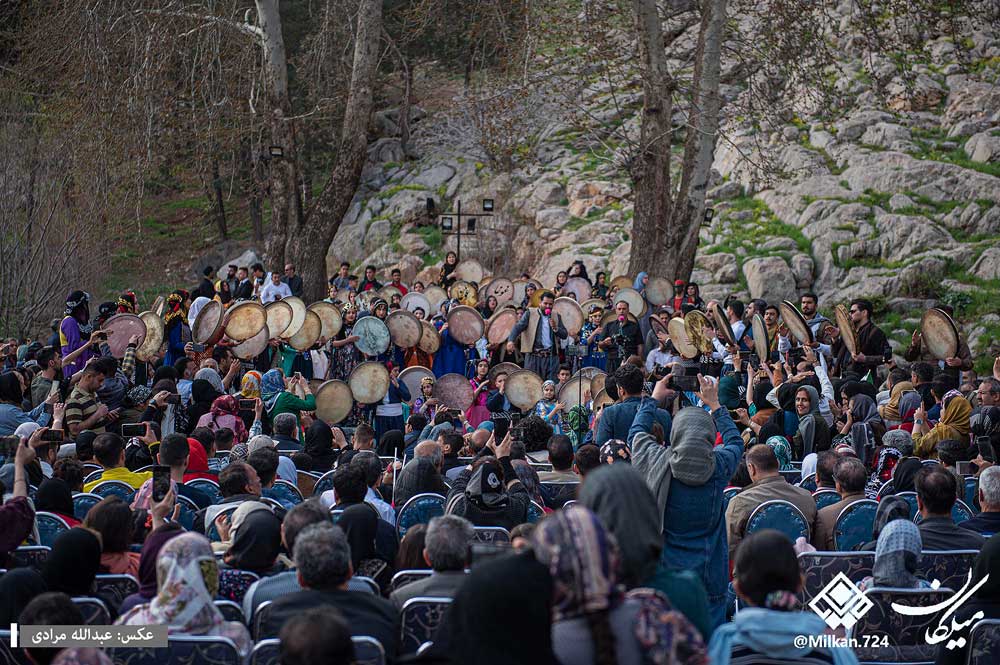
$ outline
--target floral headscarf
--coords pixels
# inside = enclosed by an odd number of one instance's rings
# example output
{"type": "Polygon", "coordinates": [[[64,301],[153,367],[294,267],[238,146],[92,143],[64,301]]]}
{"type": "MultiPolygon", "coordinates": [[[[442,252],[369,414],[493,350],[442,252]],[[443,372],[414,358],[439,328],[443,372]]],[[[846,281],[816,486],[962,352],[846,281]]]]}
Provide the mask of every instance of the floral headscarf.
{"type": "Polygon", "coordinates": [[[891,479],[893,471],[897,463],[903,456],[899,449],[887,445],[880,450],[878,456],[874,471],[871,475],[865,489],[866,498],[873,499],[877,498],[878,491],[884,483],[891,479]]]}
{"type": "Polygon", "coordinates": [[[255,399],[260,398],[261,390],[261,375],[259,371],[252,370],[245,373],[241,382],[241,389],[240,393],[243,398],[248,399],[255,399]]]}
{"type": "Polygon", "coordinates": [[[583,405],[577,405],[568,410],[564,419],[565,425],[564,432],[570,439],[575,449],[579,447],[589,427],[589,410],[583,405]]]}
{"type": "Polygon", "coordinates": [[[610,439],[600,446],[600,458],[603,464],[613,464],[618,462],[631,463],[631,449],[627,443],[618,439],[610,439]]]}
{"type": "Polygon", "coordinates": [[[276,369],[270,369],[262,376],[261,385],[261,397],[268,412],[273,409],[278,397],[285,389],[285,383],[282,373],[276,369]]]}
{"type": "Polygon", "coordinates": [[[222,395],[213,401],[210,411],[214,424],[222,415],[230,415],[235,417],[233,421],[233,429],[236,440],[241,441],[246,437],[246,427],[239,413],[239,405],[236,397],[231,395],[222,395]]]}
{"type": "Polygon", "coordinates": [[[249,653],[252,643],[246,627],[236,622],[226,622],[213,602],[219,586],[219,570],[208,540],[199,534],[186,533],[170,540],[161,550],[156,564],[158,587],[157,595],[150,603],[137,606],[118,619],[116,623],[123,625],[167,625],[169,634],[207,635],[225,637],[233,640],[243,656],[249,653]]]}
{"type": "Polygon", "coordinates": [[[130,291],[124,291],[118,299],[116,303],[118,313],[128,313],[135,314],[137,307],[137,298],[134,292],[130,291]]]}

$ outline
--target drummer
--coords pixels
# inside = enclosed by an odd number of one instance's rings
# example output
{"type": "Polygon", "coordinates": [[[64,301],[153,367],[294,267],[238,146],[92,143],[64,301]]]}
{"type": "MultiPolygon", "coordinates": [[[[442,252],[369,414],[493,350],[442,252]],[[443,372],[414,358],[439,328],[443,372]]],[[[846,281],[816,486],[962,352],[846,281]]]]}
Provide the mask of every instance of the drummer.
{"type": "MultiPolygon", "coordinates": [[[[457,373],[467,377],[466,368],[470,350],[474,348],[461,343],[450,334],[449,325],[446,319],[442,319],[439,330],[440,336],[440,348],[434,357],[432,370],[437,378],[449,373],[457,373]]],[[[446,301],[441,304],[446,316],[454,301],[446,301]]]]}
{"type": "MultiPolygon", "coordinates": [[[[88,347],[90,338],[93,328],[90,323],[89,305],[90,295],[86,292],[77,290],[72,292],[65,301],[64,317],[59,326],[59,336],[61,348],[61,355],[65,358],[75,351],[83,347],[88,347]]],[[[65,362],[63,366],[63,376],[68,379],[86,366],[88,360],[96,354],[88,348],[86,348],[77,358],[74,362],[65,362]]]]}
{"type": "Polygon", "coordinates": [[[347,382],[351,373],[361,361],[361,353],[354,344],[361,338],[351,332],[357,320],[357,309],[355,305],[348,303],[341,308],[343,323],[341,329],[329,343],[331,358],[328,374],[328,379],[336,379],[347,382]]]}
{"type": "MultiPolygon", "coordinates": [[[[959,336],[958,343],[957,355],[941,361],[922,346],[921,330],[919,326],[912,334],[911,342],[904,354],[904,359],[910,362],[923,361],[936,365],[945,373],[959,381],[962,371],[967,371],[973,369],[973,363],[970,350],[966,340],[959,336]]],[[[945,312],[949,317],[953,317],[953,307],[941,303],[937,308],[945,312]]]]}
{"type": "MultiPolygon", "coordinates": [[[[535,372],[544,380],[555,380],[559,363],[557,339],[567,339],[568,333],[559,315],[552,310],[554,295],[546,290],[541,296],[539,307],[527,310],[512,329],[508,337],[507,352],[512,354],[518,347],[525,355],[525,368],[535,372]]],[[[639,329],[636,325],[636,336],[639,329]]]]}
{"type": "Polygon", "coordinates": [[[393,268],[390,273],[391,279],[389,286],[392,286],[399,290],[401,296],[407,295],[408,289],[401,281],[401,271],[397,268],[393,268]]]}
{"type": "Polygon", "coordinates": [[[403,431],[405,424],[403,413],[403,402],[408,402],[411,398],[410,391],[404,382],[399,381],[399,367],[390,362],[386,364],[389,371],[390,384],[385,395],[381,401],[373,405],[374,419],[375,440],[380,442],[385,433],[394,430],[403,431]]]}
{"type": "Polygon", "coordinates": [[[457,266],[458,260],[457,254],[453,251],[449,251],[446,255],[445,260],[440,269],[438,280],[438,285],[448,291],[457,278],[453,274],[457,266]]]}
{"type": "Polygon", "coordinates": [[[591,297],[602,299],[606,299],[608,295],[607,276],[605,272],[601,271],[596,274],[596,281],[591,290],[591,297]]]}
{"type": "Polygon", "coordinates": [[[851,354],[844,343],[842,330],[834,329],[835,342],[832,348],[842,375],[851,372],[862,378],[870,371],[874,377],[878,368],[892,358],[892,351],[885,333],[872,322],[873,304],[866,299],[855,299],[850,302],[849,314],[856,333],[858,353],[851,354]]]}

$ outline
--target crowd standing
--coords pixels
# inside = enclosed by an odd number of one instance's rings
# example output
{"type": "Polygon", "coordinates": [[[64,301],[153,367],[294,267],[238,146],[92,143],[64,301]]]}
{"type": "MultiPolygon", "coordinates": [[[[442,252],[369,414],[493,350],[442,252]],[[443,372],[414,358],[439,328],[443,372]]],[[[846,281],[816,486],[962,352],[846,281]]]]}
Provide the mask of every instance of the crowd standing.
{"type": "MultiPolygon", "coordinates": [[[[95,308],[84,291],[72,291],[48,341],[10,340],[0,345],[0,435],[4,436],[0,536],[6,570],[0,577],[0,623],[83,624],[77,597],[97,597],[119,625],[168,625],[170,633],[225,637],[246,657],[259,640],[278,637],[281,663],[353,663],[357,636],[375,638],[389,662],[522,663],[855,663],[850,647],[801,646],[793,637],[829,633],[827,624],[803,604],[803,554],[840,550],[837,533],[844,512],[857,503],[878,501],[871,527],[856,549],[875,552],[873,567],[854,581],[863,588],[933,589],[919,567],[922,552],[973,549],[973,583],[987,579],[959,615],[1000,618],[1000,473],[994,454],[1000,444],[1000,357],[991,376],[977,377],[964,339],[955,357],[933,360],[916,332],[901,364],[895,360],[869,300],[853,300],[849,312],[858,347],[853,354],[814,293],[802,294],[798,305],[815,341],[797,343],[774,302],[703,301],[695,284],[675,283],[672,299],[636,315],[602,272],[592,280],[577,261],[549,289],[530,282],[507,340],[463,345],[448,332],[449,299],[437,311],[415,312],[441,333],[438,351],[397,348],[366,358],[352,329],[367,315],[385,319],[401,298],[360,297],[383,286],[373,265],[359,279],[345,262],[328,286],[345,323],[336,336],[303,353],[275,341],[256,359],[241,361],[224,342],[203,349],[192,343],[191,328],[205,303],[272,302],[304,292],[293,265],[267,274],[263,265],[229,266],[224,276],[208,268],[198,286],[165,298],[163,347],[152,361],[138,361],[133,337],[120,358],[113,356],[102,324],[116,313],[137,313],[140,305],[131,291],[95,308]],[[320,419],[310,379],[347,379],[360,362],[386,364],[393,377],[381,403],[355,406],[339,424],[320,419]],[[668,332],[671,320],[718,306],[725,312],[735,343],[713,327],[703,329],[712,347],[698,359],[684,358],[668,332]],[[407,607],[425,597],[451,600],[418,653],[407,641],[407,607]],[[538,403],[522,411],[508,399],[501,361],[533,370],[544,382],[538,403]],[[588,281],[595,304],[572,335],[552,305],[577,277],[588,281]],[[604,403],[591,394],[568,410],[558,391],[584,367],[606,375],[604,403]],[[435,380],[452,372],[467,376],[475,396],[468,410],[452,410],[435,397],[435,380]],[[769,501],[784,506],[802,532],[757,527],[754,518],[769,501]],[[432,370],[413,395],[398,378],[399,369],[419,365],[432,370]],[[104,575],[130,575],[136,583],[124,599],[108,592],[104,575]],[[45,543],[51,550],[34,564],[18,558],[23,546],[45,543]],[[219,599],[238,602],[241,616],[224,615],[219,599]],[[753,316],[760,315],[768,339],[755,338],[753,316]],[[170,482],[158,492],[153,469],[163,469],[170,482]],[[976,513],[958,523],[955,505],[976,513]]],[[[99,649],[25,649],[32,663],[110,662],[99,649]]],[[[456,280],[457,255],[448,253],[436,285],[448,289],[456,280]]],[[[387,280],[402,295],[426,290],[421,282],[404,286],[396,269],[387,280]]],[[[966,650],[937,648],[938,662],[964,662],[966,650]]],[[[478,307],[485,319],[504,309],[493,296],[478,307]]],[[[642,295],[650,277],[641,272],[630,285],[642,295]]]]}

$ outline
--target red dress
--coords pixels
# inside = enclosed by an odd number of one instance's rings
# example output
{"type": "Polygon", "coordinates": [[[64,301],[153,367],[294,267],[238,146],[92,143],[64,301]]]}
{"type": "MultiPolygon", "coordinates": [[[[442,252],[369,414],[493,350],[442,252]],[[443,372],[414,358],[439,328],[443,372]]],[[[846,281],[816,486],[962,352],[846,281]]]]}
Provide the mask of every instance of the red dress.
{"type": "MultiPolygon", "coordinates": [[[[475,395],[473,403],[466,412],[466,419],[471,427],[476,428],[483,422],[490,420],[491,415],[489,410],[486,406],[489,393],[488,389],[484,389],[475,395]]],[[[475,391],[481,384],[475,377],[469,381],[475,391]]],[[[482,383],[488,382],[488,379],[484,379],[482,383]]]]}

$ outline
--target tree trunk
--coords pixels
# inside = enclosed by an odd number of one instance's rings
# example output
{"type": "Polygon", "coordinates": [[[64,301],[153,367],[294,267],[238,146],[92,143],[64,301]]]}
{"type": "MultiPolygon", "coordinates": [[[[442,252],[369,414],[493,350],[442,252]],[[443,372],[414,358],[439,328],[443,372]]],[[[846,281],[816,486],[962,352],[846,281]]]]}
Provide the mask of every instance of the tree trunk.
{"type": "Polygon", "coordinates": [[[727,0],[703,0],[702,21],[695,58],[694,85],[691,114],[685,148],[681,185],[672,210],[671,220],[679,235],[679,263],[672,278],[688,280],[693,269],[699,238],[699,232],[705,210],[705,201],[719,128],[721,51],[724,36],[727,6],[727,0]]]}
{"type": "Polygon", "coordinates": [[[295,265],[304,282],[304,296],[307,302],[325,297],[327,288],[326,254],[354,197],[367,156],[367,132],[373,106],[373,89],[380,49],[382,14],[382,0],[362,0],[359,9],[351,78],[345,109],[340,143],[335,164],[323,189],[307,212],[304,221],[286,238],[285,259],[295,265]]]}
{"type": "Polygon", "coordinates": [[[265,255],[271,266],[280,270],[286,261],[285,250],[290,231],[294,228],[297,180],[295,130],[291,115],[291,104],[288,89],[288,72],[278,0],[256,0],[256,4],[262,37],[266,74],[268,107],[270,114],[271,145],[267,151],[272,147],[281,151],[281,156],[270,155],[270,169],[269,178],[271,207],[271,229],[265,249],[265,255]]]}
{"type": "Polygon", "coordinates": [[[663,45],[662,27],[656,0],[634,0],[643,81],[644,103],[640,134],[639,151],[631,168],[635,197],[632,242],[628,271],[631,276],[645,270],[669,277],[673,272],[672,262],[677,258],[666,255],[665,246],[666,223],[671,205],[671,191],[670,180],[672,95],[676,85],[668,67],[663,45]]]}
{"type": "Polygon", "coordinates": [[[226,240],[228,234],[221,177],[219,170],[219,162],[217,157],[212,159],[211,187],[216,203],[216,224],[218,228],[220,236],[220,240],[226,240]]]}

